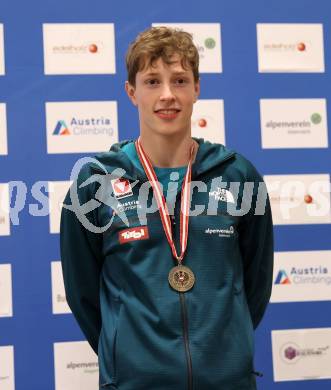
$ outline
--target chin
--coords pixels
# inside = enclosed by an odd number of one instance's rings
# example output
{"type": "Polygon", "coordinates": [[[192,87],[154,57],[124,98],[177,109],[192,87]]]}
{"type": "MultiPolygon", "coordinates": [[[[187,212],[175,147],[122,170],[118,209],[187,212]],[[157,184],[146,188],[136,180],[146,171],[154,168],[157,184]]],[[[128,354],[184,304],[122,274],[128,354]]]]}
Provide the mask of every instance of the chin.
{"type": "Polygon", "coordinates": [[[173,136],[187,135],[187,130],[179,129],[178,128],[176,129],[168,127],[168,128],[157,130],[156,131],[159,135],[166,136],[170,137],[173,136]]]}

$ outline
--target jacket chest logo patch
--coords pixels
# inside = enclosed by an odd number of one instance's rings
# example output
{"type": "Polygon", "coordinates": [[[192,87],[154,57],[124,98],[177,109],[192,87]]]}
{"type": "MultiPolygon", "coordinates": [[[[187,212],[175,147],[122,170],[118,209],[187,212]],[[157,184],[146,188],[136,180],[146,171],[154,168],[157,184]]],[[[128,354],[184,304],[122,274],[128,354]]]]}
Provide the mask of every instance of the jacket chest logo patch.
{"type": "Polygon", "coordinates": [[[129,180],[122,178],[119,178],[111,180],[111,183],[113,188],[114,194],[117,199],[121,199],[132,195],[133,194],[131,185],[129,181],[129,180]]]}
{"type": "Polygon", "coordinates": [[[124,244],[124,243],[132,241],[149,239],[149,234],[148,227],[146,226],[141,226],[143,227],[128,228],[130,229],[122,230],[119,234],[119,240],[120,244],[124,244]]]}
{"type": "Polygon", "coordinates": [[[216,199],[214,200],[220,201],[232,203],[235,203],[234,198],[231,192],[230,191],[223,188],[217,187],[217,190],[209,192],[209,196],[212,197],[212,196],[216,199]]]}
{"type": "Polygon", "coordinates": [[[220,237],[224,237],[229,238],[233,236],[235,232],[233,225],[228,228],[212,229],[209,228],[205,230],[205,234],[213,235],[217,235],[220,237]]]}

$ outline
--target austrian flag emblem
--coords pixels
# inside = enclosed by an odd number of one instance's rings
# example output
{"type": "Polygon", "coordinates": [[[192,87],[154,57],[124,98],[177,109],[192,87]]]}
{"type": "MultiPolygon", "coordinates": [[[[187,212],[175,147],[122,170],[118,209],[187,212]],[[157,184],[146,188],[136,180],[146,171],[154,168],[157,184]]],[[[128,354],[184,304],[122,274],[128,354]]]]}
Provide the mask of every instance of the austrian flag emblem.
{"type": "Polygon", "coordinates": [[[131,185],[129,181],[129,180],[122,178],[120,178],[116,179],[110,180],[113,188],[114,194],[117,199],[121,199],[125,197],[131,196],[133,194],[132,191],[131,185]]]}

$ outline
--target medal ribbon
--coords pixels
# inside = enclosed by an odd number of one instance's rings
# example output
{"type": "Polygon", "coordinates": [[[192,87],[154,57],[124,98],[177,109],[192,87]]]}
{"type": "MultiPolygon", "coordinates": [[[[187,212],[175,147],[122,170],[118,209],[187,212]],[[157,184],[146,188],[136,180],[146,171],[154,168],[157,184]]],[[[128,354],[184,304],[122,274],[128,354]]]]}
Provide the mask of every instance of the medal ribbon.
{"type": "Polygon", "coordinates": [[[181,252],[178,256],[176,249],[172,233],[171,222],[167,205],[159,184],[158,179],[150,160],[143,149],[139,137],[135,144],[138,156],[150,183],[157,201],[158,207],[164,231],[167,239],[172,251],[173,256],[177,259],[178,263],[181,264],[187,247],[188,235],[189,210],[191,175],[194,147],[193,143],[190,151],[190,157],[185,177],[182,186],[180,220],[180,244],[181,252]]]}

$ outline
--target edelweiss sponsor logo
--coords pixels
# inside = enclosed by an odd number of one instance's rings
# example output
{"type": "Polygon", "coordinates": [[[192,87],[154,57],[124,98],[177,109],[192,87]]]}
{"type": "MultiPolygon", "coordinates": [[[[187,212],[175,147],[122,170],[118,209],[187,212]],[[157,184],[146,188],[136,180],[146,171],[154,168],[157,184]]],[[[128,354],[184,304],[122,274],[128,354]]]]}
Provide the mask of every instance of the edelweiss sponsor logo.
{"type": "Polygon", "coordinates": [[[212,234],[210,235],[216,234],[220,237],[229,237],[233,236],[233,235],[235,231],[233,226],[231,226],[227,229],[211,229],[209,228],[205,230],[205,234],[212,234]]]}
{"type": "Polygon", "coordinates": [[[264,177],[270,198],[274,225],[281,224],[300,224],[323,223],[330,223],[331,219],[330,210],[330,176],[326,174],[310,174],[306,175],[302,174],[300,175],[266,175],[264,177]]]}
{"type": "Polygon", "coordinates": [[[203,138],[213,143],[220,143],[225,145],[225,135],[224,112],[224,104],[223,100],[217,99],[200,99],[194,104],[191,122],[192,132],[192,136],[198,138],[203,138]]]}
{"type": "Polygon", "coordinates": [[[123,244],[127,242],[138,240],[144,240],[149,238],[149,234],[147,225],[142,227],[132,228],[124,230],[119,233],[119,241],[122,245],[123,244]]]}
{"type": "Polygon", "coordinates": [[[55,45],[51,47],[52,53],[55,54],[82,54],[89,53],[94,54],[102,52],[103,46],[103,42],[100,41],[95,43],[88,42],[78,45],[73,44],[63,45],[55,45]]]}
{"type": "Polygon", "coordinates": [[[323,24],[311,24],[297,23],[299,24],[275,23],[264,24],[258,22],[257,27],[258,59],[260,72],[324,72],[323,24]]]}
{"type": "Polygon", "coordinates": [[[235,203],[234,200],[234,198],[231,192],[230,191],[223,188],[217,187],[217,190],[209,192],[209,196],[213,196],[215,199],[216,200],[226,202],[235,203]]]}
{"type": "Polygon", "coordinates": [[[270,43],[265,43],[263,46],[264,50],[273,51],[286,51],[284,52],[293,51],[297,51],[301,52],[306,51],[308,45],[303,42],[268,42],[270,43]]]}
{"type": "Polygon", "coordinates": [[[49,23],[43,24],[44,64],[45,74],[111,74],[115,73],[115,48],[114,25],[109,23],[49,23]]]}

